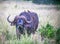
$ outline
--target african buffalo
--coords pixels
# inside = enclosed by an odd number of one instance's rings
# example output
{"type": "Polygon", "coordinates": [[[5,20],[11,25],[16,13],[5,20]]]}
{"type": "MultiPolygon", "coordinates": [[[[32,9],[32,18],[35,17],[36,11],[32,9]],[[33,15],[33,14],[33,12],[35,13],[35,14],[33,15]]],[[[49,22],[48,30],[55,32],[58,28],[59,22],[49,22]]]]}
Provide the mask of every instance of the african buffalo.
{"type": "Polygon", "coordinates": [[[32,12],[28,10],[27,12],[25,11],[16,16],[13,21],[10,21],[9,18],[10,16],[7,17],[7,20],[10,24],[11,22],[12,27],[14,24],[16,27],[16,33],[18,38],[20,38],[21,33],[22,34],[26,34],[25,33],[26,30],[28,35],[30,35],[31,33],[34,34],[37,29],[39,21],[38,18],[37,14],[34,12],[32,12]]]}

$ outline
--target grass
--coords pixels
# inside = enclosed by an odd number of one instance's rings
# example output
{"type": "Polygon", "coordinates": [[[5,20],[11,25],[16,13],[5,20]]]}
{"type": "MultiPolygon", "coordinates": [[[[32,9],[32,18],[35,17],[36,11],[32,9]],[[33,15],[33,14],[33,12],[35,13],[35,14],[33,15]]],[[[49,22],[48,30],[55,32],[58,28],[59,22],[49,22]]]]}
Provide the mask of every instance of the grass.
{"type": "Polygon", "coordinates": [[[32,35],[29,36],[29,38],[27,34],[23,35],[21,35],[21,39],[19,40],[18,41],[16,35],[11,37],[13,38],[8,40],[4,43],[7,44],[40,44],[38,42],[34,40],[32,35]]]}
{"type": "Polygon", "coordinates": [[[13,39],[11,40],[6,41],[6,44],[33,44],[32,38],[31,37],[27,37],[21,36],[21,39],[19,40],[15,39],[14,41],[13,39]]]}
{"type": "MultiPolygon", "coordinates": [[[[33,39],[34,37],[33,35],[31,35],[28,37],[28,35],[26,34],[25,35],[21,35],[21,39],[20,40],[17,40],[16,32],[15,31],[16,30],[15,27],[11,27],[8,25],[7,21],[4,19],[4,17],[0,17],[0,38],[2,37],[2,39],[0,39],[1,41],[0,44],[3,44],[1,42],[4,41],[4,44],[41,44],[41,41],[37,41],[37,39],[36,39],[37,37],[35,37],[35,39],[33,39]],[[1,36],[3,35],[4,37],[1,36]],[[4,40],[3,38],[5,38],[4,40]],[[1,34],[4,33],[4,34],[1,34]]],[[[53,26],[50,25],[48,24],[45,27],[44,26],[40,28],[37,33],[41,33],[41,32],[44,33],[44,34],[47,33],[46,37],[47,36],[47,38],[50,37],[51,33],[54,34],[55,31],[54,30],[53,26]],[[44,29],[47,29],[44,31],[44,29]],[[42,28],[42,31],[41,31],[42,28]],[[47,31],[46,30],[47,30],[47,31]],[[46,31],[46,32],[45,32],[46,31]],[[44,32],[45,32],[45,33],[44,32]]],[[[45,40],[44,44],[48,44],[48,41],[49,39],[48,40],[45,40]]],[[[44,35],[45,36],[45,35],[44,35]]],[[[52,35],[53,36],[53,35],[52,35]]],[[[41,38],[40,38],[41,39],[41,38]]]]}

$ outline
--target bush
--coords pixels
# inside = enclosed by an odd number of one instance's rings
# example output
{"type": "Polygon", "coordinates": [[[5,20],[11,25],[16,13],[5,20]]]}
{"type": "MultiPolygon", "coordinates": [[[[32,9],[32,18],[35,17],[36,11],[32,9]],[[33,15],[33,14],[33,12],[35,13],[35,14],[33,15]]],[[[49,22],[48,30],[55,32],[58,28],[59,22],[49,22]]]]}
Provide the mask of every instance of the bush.
{"type": "Polygon", "coordinates": [[[59,27],[56,33],[56,44],[60,44],[60,29],[59,27]]]}
{"type": "Polygon", "coordinates": [[[46,26],[41,26],[41,29],[40,27],[39,32],[41,32],[41,36],[49,38],[54,38],[55,37],[55,33],[56,31],[54,27],[48,23],[47,22],[46,26]]]}

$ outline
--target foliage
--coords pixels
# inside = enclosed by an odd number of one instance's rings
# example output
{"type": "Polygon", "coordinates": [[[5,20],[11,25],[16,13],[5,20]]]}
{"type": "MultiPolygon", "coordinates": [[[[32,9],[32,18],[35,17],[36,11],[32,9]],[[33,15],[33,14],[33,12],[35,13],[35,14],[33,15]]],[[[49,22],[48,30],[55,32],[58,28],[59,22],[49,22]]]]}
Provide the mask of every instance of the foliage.
{"type": "Polygon", "coordinates": [[[58,0],[32,0],[33,3],[40,4],[60,4],[60,1],[58,0]]]}
{"type": "Polygon", "coordinates": [[[60,44],[60,29],[59,27],[56,33],[56,44],[60,44]]]}
{"type": "Polygon", "coordinates": [[[56,31],[54,27],[48,23],[47,22],[46,26],[41,26],[41,29],[39,29],[39,32],[41,32],[41,36],[49,38],[54,38],[55,37],[55,33],[56,31]]]}

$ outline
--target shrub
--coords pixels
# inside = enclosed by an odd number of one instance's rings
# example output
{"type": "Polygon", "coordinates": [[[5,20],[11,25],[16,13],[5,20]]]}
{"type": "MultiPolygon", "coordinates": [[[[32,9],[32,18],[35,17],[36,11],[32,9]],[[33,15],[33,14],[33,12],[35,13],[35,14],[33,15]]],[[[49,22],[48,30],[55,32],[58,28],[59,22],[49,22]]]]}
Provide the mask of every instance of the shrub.
{"type": "Polygon", "coordinates": [[[59,27],[56,33],[56,44],[60,44],[60,29],[59,27]]]}
{"type": "Polygon", "coordinates": [[[41,29],[40,27],[39,32],[41,32],[41,36],[49,38],[54,38],[55,37],[55,33],[56,31],[54,27],[48,23],[47,22],[46,26],[41,26],[41,29]]]}

